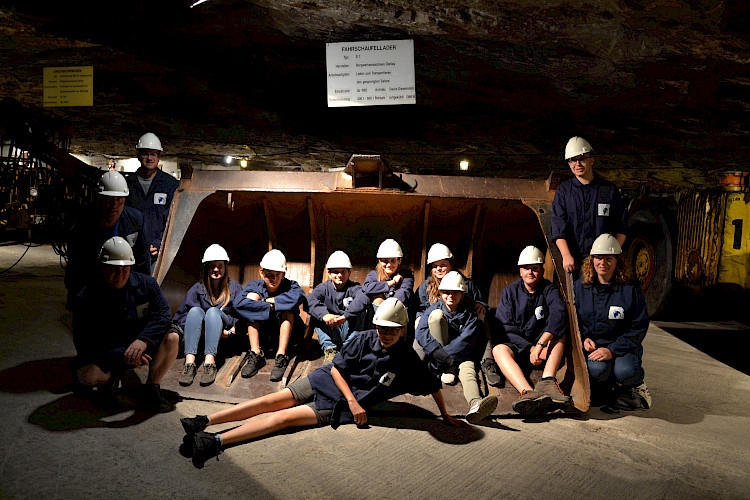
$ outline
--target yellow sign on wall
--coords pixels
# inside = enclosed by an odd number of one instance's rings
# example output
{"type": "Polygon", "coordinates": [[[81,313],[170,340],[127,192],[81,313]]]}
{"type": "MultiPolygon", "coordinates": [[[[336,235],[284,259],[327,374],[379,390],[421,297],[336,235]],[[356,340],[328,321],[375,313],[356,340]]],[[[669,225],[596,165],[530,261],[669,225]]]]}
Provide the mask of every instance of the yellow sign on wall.
{"type": "Polygon", "coordinates": [[[79,66],[77,67],[44,67],[43,72],[43,107],[80,106],[93,106],[93,66],[79,66]]]}

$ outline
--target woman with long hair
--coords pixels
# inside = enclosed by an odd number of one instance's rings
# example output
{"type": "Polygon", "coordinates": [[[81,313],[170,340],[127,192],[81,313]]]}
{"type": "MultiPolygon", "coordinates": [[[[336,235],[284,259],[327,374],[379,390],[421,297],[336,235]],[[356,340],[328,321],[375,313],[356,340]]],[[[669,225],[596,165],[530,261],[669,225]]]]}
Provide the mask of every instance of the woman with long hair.
{"type": "Polygon", "coordinates": [[[582,264],[581,277],[574,285],[575,299],[585,354],[594,397],[598,397],[608,403],[616,401],[618,408],[625,409],[650,408],[651,398],[645,383],[642,362],[643,349],[642,343],[649,325],[649,319],[644,298],[639,286],[631,280],[631,272],[618,241],[612,234],[604,233],[594,241],[590,254],[582,264]]]}
{"type": "Polygon", "coordinates": [[[192,286],[174,316],[173,323],[177,325],[184,331],[185,341],[185,364],[179,383],[183,386],[191,385],[197,373],[196,357],[201,334],[205,333],[204,363],[200,383],[203,386],[211,385],[215,380],[217,372],[216,356],[220,339],[228,337],[234,333],[238,316],[234,313],[233,300],[243,290],[239,283],[229,279],[227,272],[228,255],[225,249],[217,244],[213,244],[205,250],[202,260],[201,280],[192,286]]]}
{"type": "Polygon", "coordinates": [[[402,266],[403,251],[398,243],[392,239],[385,239],[378,248],[377,256],[378,262],[375,269],[369,272],[362,286],[362,292],[369,298],[375,309],[387,298],[394,297],[401,301],[405,306],[409,307],[413,294],[414,279],[412,271],[402,266]]]}

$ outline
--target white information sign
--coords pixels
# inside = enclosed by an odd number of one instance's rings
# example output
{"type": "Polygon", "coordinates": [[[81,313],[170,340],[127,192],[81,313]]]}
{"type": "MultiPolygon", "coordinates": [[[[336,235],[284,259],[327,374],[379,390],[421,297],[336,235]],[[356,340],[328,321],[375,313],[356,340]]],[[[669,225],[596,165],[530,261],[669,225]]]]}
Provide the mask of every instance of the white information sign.
{"type": "Polygon", "coordinates": [[[326,43],[327,84],[328,106],[334,107],[407,104],[416,104],[416,96],[413,40],[389,40],[381,41],[326,43]]]}

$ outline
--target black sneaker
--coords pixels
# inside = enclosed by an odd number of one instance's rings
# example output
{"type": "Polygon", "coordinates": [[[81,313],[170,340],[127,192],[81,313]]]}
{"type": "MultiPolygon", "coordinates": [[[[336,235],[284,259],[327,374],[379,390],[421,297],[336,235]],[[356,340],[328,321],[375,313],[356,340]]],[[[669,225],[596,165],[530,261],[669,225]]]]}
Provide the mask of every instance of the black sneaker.
{"type": "Polygon", "coordinates": [[[145,384],[141,390],[140,404],[145,410],[154,413],[167,413],[172,411],[175,409],[174,405],[170,403],[162,396],[159,384],[145,384]]]}
{"type": "Polygon", "coordinates": [[[289,364],[289,357],[284,354],[278,354],[275,359],[275,365],[271,372],[270,379],[271,381],[276,382],[281,380],[289,364]]]}
{"type": "Polygon", "coordinates": [[[200,379],[200,385],[205,387],[213,384],[216,378],[217,372],[217,364],[204,364],[203,368],[203,372],[200,379]]]}
{"type": "Polygon", "coordinates": [[[190,386],[193,382],[196,375],[197,367],[195,363],[188,363],[184,365],[183,371],[178,381],[181,386],[190,386]]]}
{"type": "Polygon", "coordinates": [[[191,436],[206,429],[209,423],[208,417],[204,415],[198,415],[193,418],[181,418],[180,421],[186,434],[191,435],[191,436]]]}
{"type": "Polygon", "coordinates": [[[266,362],[262,352],[259,354],[254,353],[253,351],[249,351],[245,357],[245,364],[240,375],[244,378],[250,378],[257,374],[260,369],[265,366],[266,362]]]}
{"type": "Polygon", "coordinates": [[[504,377],[496,364],[492,358],[486,358],[481,361],[481,368],[487,382],[490,386],[497,387],[502,387],[505,381],[504,377]]]}
{"type": "Polygon", "coordinates": [[[200,469],[204,467],[205,461],[213,457],[217,457],[223,451],[214,433],[198,432],[193,438],[192,461],[193,465],[197,468],[200,469]]]}

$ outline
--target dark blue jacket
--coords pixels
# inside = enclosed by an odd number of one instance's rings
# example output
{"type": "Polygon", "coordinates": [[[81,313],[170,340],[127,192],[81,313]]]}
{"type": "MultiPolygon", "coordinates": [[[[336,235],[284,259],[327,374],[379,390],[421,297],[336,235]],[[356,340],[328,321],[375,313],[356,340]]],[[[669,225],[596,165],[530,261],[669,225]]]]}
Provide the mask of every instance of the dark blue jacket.
{"type": "MultiPolygon", "coordinates": [[[[417,315],[421,315],[431,304],[428,297],[427,288],[429,283],[429,279],[422,282],[418,288],[417,293],[417,297],[418,303],[415,307],[417,315]]],[[[467,289],[465,296],[470,299],[475,303],[481,304],[485,309],[489,308],[488,302],[485,302],[479,289],[475,285],[472,280],[464,276],[467,289]]]]}
{"type": "MultiPolygon", "coordinates": [[[[256,292],[263,300],[271,297],[266,287],[265,281],[261,279],[250,282],[234,300],[234,308],[240,316],[249,322],[254,323],[268,320],[271,316],[271,304],[262,300],[252,300],[247,297],[250,292],[256,292]]],[[[290,311],[299,314],[298,308],[305,300],[305,294],[296,281],[284,278],[281,282],[274,297],[275,311],[280,312],[290,311]]]]}
{"type": "Polygon", "coordinates": [[[552,206],[551,237],[553,241],[562,238],[567,241],[572,255],[579,262],[588,255],[595,239],[603,233],[628,234],[623,220],[624,208],[618,188],[610,182],[595,176],[591,183],[583,184],[575,177],[562,183],[556,190],[552,206]]]}
{"type": "Polygon", "coordinates": [[[642,355],[642,343],[649,325],[649,319],[644,298],[639,286],[633,283],[624,284],[614,283],[603,285],[598,283],[585,285],[579,278],[574,285],[575,301],[578,314],[579,328],[583,338],[591,338],[597,347],[607,347],[616,357],[628,353],[642,355]]]}
{"type": "Polygon", "coordinates": [[[179,183],[174,177],[157,169],[150,186],[148,193],[144,194],[143,189],[137,179],[137,173],[132,173],[126,177],[130,193],[126,200],[126,206],[134,207],[143,213],[146,225],[146,246],[152,245],[158,249],[160,247],[171,205],[174,195],[179,183]]]}
{"type": "MultiPolygon", "coordinates": [[[[184,330],[186,318],[190,310],[194,307],[199,307],[205,312],[210,308],[215,306],[211,301],[210,296],[205,286],[202,282],[197,282],[190,288],[181,304],[175,314],[173,322],[178,325],[184,330]]],[[[226,328],[228,330],[236,325],[239,315],[234,309],[234,300],[242,293],[242,288],[240,284],[233,280],[229,280],[230,302],[221,310],[228,315],[229,322],[226,328]]]]}
{"type": "Polygon", "coordinates": [[[100,225],[98,213],[94,210],[76,221],[71,229],[67,245],[67,261],[64,280],[68,293],[68,304],[71,304],[72,299],[93,276],[98,275],[98,258],[101,248],[105,241],[114,236],[121,236],[129,242],[133,250],[135,263],[131,270],[150,275],[150,261],[143,233],[143,215],[136,209],[125,207],[117,223],[113,228],[103,229],[100,225]]]}
{"type": "Polygon", "coordinates": [[[439,342],[430,334],[429,329],[428,319],[431,312],[438,309],[442,310],[448,323],[449,336],[450,342],[442,348],[458,362],[466,360],[476,360],[480,341],[482,342],[481,347],[484,347],[485,337],[476,313],[471,308],[464,308],[455,312],[450,312],[442,300],[431,305],[421,316],[415,333],[417,341],[427,355],[431,355],[435,350],[441,347],[439,342]]]}
{"type": "Polygon", "coordinates": [[[534,294],[529,293],[521,279],[510,284],[503,289],[500,302],[496,310],[499,331],[505,334],[509,340],[518,348],[519,352],[529,348],[532,342],[547,331],[559,339],[563,337],[568,331],[568,320],[567,309],[557,287],[542,277],[534,294]]]}
{"type": "Polygon", "coordinates": [[[74,297],[72,306],[74,343],[79,355],[83,357],[104,357],[111,363],[121,363],[126,349],[138,338],[148,345],[149,352],[153,353],[160,344],[171,325],[171,316],[169,306],[155,279],[147,275],[131,271],[128,283],[121,289],[108,288],[99,277],[86,286],[74,297]]]}
{"type": "Polygon", "coordinates": [[[315,394],[314,399],[316,408],[320,410],[333,410],[331,425],[335,428],[341,423],[350,423],[354,421],[348,403],[336,385],[331,374],[332,366],[336,367],[348,384],[356,400],[365,410],[377,404],[406,393],[419,396],[433,394],[442,388],[440,380],[429,372],[414,350],[401,339],[388,349],[382,348],[376,330],[367,330],[359,333],[334,357],[333,364],[324,366],[314,371],[308,378],[315,394]]]}
{"type": "Polygon", "coordinates": [[[395,297],[408,307],[413,296],[414,278],[412,271],[407,269],[400,269],[396,272],[402,276],[402,280],[392,288],[388,286],[387,281],[379,281],[377,270],[373,270],[368,273],[362,287],[362,292],[371,299],[377,295],[384,295],[386,298],[395,297]]]}
{"type": "Polygon", "coordinates": [[[347,282],[343,291],[337,291],[332,281],[329,280],[316,286],[307,298],[310,315],[315,319],[321,321],[326,314],[344,315],[349,320],[355,319],[361,314],[366,311],[368,304],[360,293],[361,287],[359,283],[351,281],[347,282]]]}

